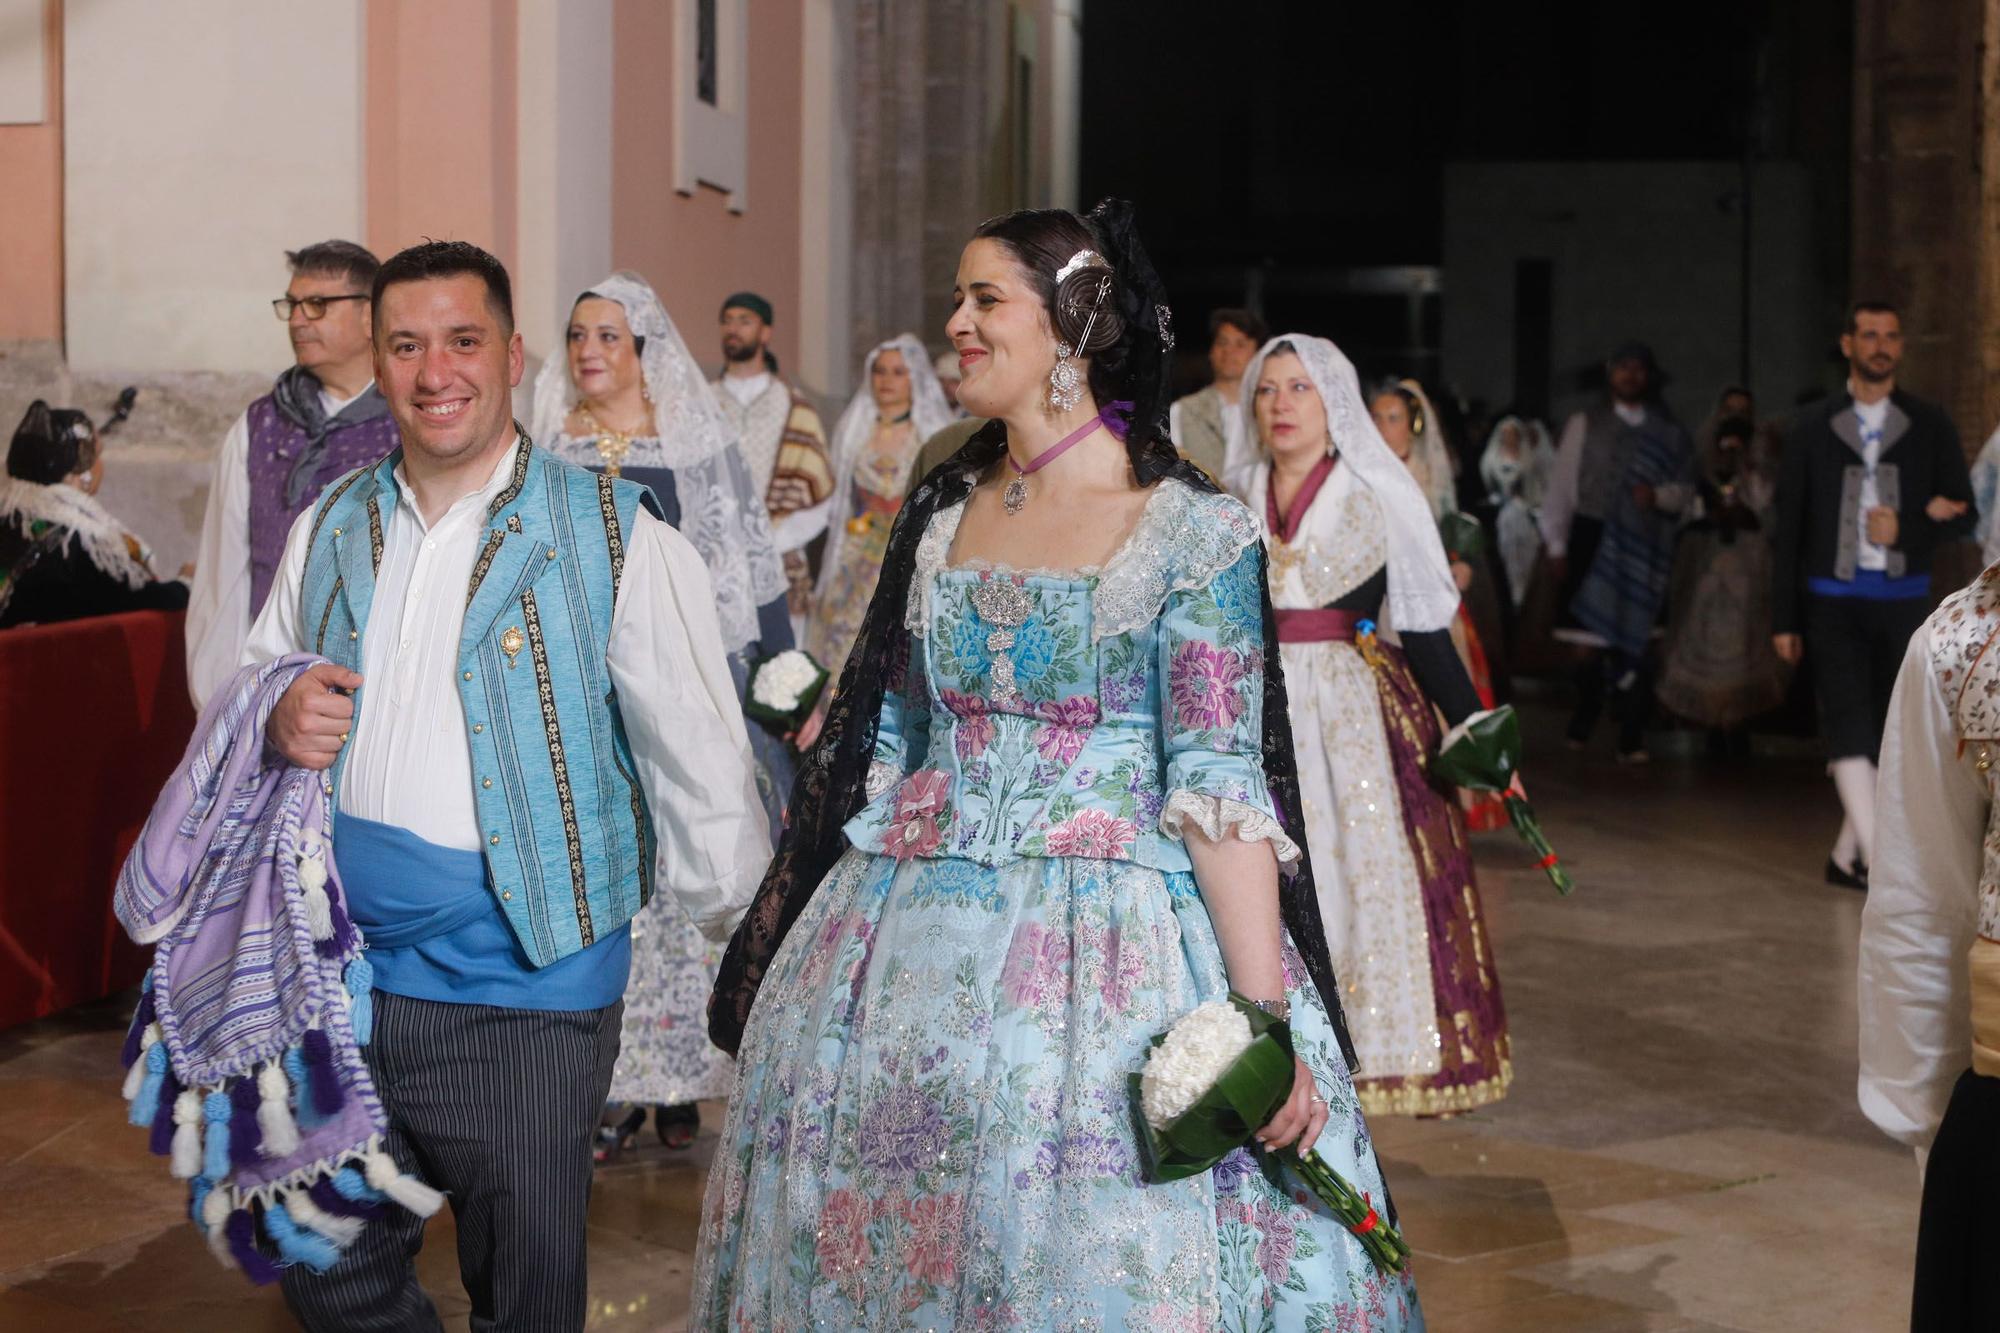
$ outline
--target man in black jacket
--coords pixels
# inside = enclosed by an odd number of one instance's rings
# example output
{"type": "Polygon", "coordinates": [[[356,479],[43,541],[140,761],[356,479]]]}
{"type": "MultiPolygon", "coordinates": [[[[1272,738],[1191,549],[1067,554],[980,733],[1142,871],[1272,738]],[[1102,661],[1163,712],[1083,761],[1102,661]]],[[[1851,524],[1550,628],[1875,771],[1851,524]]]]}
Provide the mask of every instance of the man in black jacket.
{"type": "Polygon", "coordinates": [[[1893,687],[1909,638],[1929,612],[1932,553],[1941,542],[1970,532],[1972,491],[1959,435],[1943,409],[1895,387],[1903,341],[1898,310],[1878,301],[1854,305],[1839,345],[1851,369],[1846,393],[1802,410],[1787,441],[1779,490],[1774,555],[1773,626],[1775,651],[1792,664],[1810,647],[1822,729],[1845,819],[1825,874],[1829,883],[1864,889],[1873,847],[1875,764],[1893,687]]]}

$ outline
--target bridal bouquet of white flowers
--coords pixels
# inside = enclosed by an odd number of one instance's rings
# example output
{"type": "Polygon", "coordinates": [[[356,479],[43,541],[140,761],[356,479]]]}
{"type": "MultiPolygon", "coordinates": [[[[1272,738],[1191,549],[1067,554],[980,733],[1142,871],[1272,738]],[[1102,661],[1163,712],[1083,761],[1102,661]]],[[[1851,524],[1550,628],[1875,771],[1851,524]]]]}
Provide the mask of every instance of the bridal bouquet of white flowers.
{"type": "MultiPolygon", "coordinates": [[[[1131,1080],[1139,1108],[1139,1139],[1150,1180],[1176,1181],[1206,1171],[1252,1139],[1291,1094],[1295,1072],[1293,1045],[1287,1024],[1232,992],[1228,1000],[1204,1002],[1155,1039],[1144,1069],[1131,1080]]],[[[1293,1170],[1359,1241],[1374,1263],[1385,1273],[1402,1273],[1411,1253],[1396,1227],[1307,1144],[1279,1151],[1279,1161],[1293,1170]]]]}
{"type": "Polygon", "coordinates": [[[747,715],[771,724],[788,733],[796,731],[810,713],[828,679],[828,673],[806,651],[789,649],[760,660],[752,669],[745,709],[747,715]]]}

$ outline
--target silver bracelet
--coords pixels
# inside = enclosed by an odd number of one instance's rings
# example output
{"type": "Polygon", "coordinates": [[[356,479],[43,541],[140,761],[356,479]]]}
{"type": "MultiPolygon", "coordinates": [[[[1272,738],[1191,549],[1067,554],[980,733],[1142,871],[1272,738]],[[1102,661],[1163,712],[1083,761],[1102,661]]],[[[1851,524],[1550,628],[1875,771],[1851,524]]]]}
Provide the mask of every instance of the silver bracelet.
{"type": "Polygon", "coordinates": [[[1266,1000],[1248,999],[1249,1004],[1280,1021],[1288,1021],[1291,1016],[1291,1003],[1287,995],[1274,999],[1266,1000]]]}

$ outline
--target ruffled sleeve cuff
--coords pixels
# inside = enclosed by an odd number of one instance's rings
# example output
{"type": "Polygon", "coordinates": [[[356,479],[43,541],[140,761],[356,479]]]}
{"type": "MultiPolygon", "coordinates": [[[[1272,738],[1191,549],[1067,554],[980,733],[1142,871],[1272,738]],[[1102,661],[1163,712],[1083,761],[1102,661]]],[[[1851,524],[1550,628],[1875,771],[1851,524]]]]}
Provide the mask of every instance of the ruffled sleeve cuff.
{"type": "Polygon", "coordinates": [[[1169,794],[1158,822],[1161,832],[1170,837],[1184,840],[1186,825],[1190,822],[1212,841],[1220,841],[1231,835],[1243,842],[1268,841],[1282,867],[1295,866],[1301,859],[1301,851],[1295,842],[1289,838],[1273,815],[1250,804],[1185,788],[1177,788],[1169,794]]]}

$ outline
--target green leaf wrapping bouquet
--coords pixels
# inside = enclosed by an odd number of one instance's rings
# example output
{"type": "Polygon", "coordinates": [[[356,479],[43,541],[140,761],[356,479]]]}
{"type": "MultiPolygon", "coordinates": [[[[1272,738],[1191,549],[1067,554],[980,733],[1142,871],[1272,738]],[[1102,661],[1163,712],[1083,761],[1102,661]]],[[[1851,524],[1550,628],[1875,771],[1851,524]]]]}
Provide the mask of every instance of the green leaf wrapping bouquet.
{"type": "Polygon", "coordinates": [[[810,714],[829,679],[828,672],[807,653],[797,649],[788,649],[760,660],[751,669],[744,705],[745,714],[787,734],[796,732],[810,714]]]}
{"type": "MultiPolygon", "coordinates": [[[[1180,1180],[1208,1171],[1232,1152],[1244,1146],[1290,1096],[1295,1074],[1293,1041],[1287,1024],[1233,993],[1228,999],[1203,1003],[1154,1039],[1144,1071],[1131,1077],[1140,1150],[1146,1179],[1161,1182],[1180,1180]]],[[[1309,1146],[1279,1150],[1279,1161],[1293,1170],[1361,1243],[1373,1262],[1385,1273],[1402,1273],[1411,1254],[1399,1231],[1309,1146]]]]}
{"type": "Polygon", "coordinates": [[[1538,868],[1544,870],[1559,894],[1566,896],[1574,891],[1574,882],[1551,847],[1527,799],[1511,789],[1517,776],[1522,747],[1518,718],[1511,704],[1471,715],[1445,735],[1431,763],[1432,774],[1459,787],[1500,793],[1511,822],[1519,835],[1538,856],[1538,868]]]}
{"type": "Polygon", "coordinates": [[[1469,515],[1452,511],[1439,520],[1440,540],[1452,558],[1474,563],[1485,553],[1485,533],[1479,522],[1469,515]]]}

